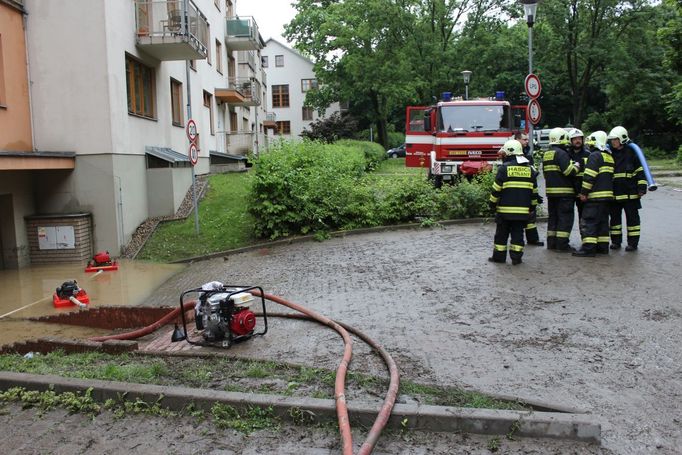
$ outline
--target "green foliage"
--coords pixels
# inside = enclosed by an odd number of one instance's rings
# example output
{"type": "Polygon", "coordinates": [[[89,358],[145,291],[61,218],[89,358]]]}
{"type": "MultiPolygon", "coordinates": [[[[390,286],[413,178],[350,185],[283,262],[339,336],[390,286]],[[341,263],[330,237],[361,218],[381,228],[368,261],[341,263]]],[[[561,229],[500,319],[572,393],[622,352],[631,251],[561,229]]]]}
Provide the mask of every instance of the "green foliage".
{"type": "Polygon", "coordinates": [[[231,428],[246,434],[249,434],[257,430],[268,428],[276,428],[279,420],[275,418],[274,413],[271,407],[266,408],[250,407],[245,412],[240,412],[232,406],[220,403],[215,403],[211,409],[214,424],[220,429],[231,428]]]}
{"type": "Polygon", "coordinates": [[[365,170],[370,171],[375,170],[381,161],[386,160],[386,155],[382,146],[374,142],[346,139],[345,139],[335,142],[339,145],[359,148],[364,154],[366,165],[365,170]]]}
{"type": "Polygon", "coordinates": [[[682,165],[682,145],[678,148],[677,155],[677,159],[676,159],[678,164],[682,165]]]}
{"type": "Polygon", "coordinates": [[[448,199],[452,202],[448,205],[452,208],[449,213],[451,218],[468,218],[486,216],[491,216],[492,212],[488,205],[495,174],[488,172],[475,177],[470,181],[464,180],[454,187],[445,188],[449,195],[448,199]]]}
{"type": "Polygon", "coordinates": [[[209,176],[209,187],[206,195],[199,205],[200,234],[196,236],[193,213],[186,219],[161,224],[140,253],[138,259],[158,261],[169,261],[236,248],[249,244],[254,238],[252,230],[253,220],[247,209],[247,197],[251,183],[251,173],[229,173],[209,176]]]}
{"type": "Polygon", "coordinates": [[[304,129],[301,134],[304,139],[315,140],[330,143],[341,139],[354,137],[358,127],[358,120],[348,114],[343,114],[335,113],[330,116],[325,118],[320,118],[311,123],[309,129],[304,129]]]}

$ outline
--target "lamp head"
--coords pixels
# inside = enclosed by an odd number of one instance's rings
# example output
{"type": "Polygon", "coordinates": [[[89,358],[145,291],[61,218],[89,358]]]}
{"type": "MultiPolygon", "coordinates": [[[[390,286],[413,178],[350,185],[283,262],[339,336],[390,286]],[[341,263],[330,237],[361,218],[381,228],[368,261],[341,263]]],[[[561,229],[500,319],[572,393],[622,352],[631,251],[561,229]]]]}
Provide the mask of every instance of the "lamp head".
{"type": "Polygon", "coordinates": [[[469,84],[471,75],[472,75],[472,71],[466,70],[464,71],[461,72],[461,73],[463,77],[464,81],[465,84],[469,84]]]}
{"type": "Polygon", "coordinates": [[[525,16],[528,27],[532,27],[535,21],[536,16],[537,6],[540,0],[520,0],[523,5],[524,9],[525,16]]]}

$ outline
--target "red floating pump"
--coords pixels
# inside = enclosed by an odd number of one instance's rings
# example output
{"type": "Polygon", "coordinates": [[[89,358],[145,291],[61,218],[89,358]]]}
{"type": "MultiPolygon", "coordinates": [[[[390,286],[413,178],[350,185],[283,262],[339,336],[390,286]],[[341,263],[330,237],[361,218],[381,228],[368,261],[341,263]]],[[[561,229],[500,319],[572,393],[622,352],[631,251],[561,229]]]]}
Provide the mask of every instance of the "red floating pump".
{"type": "Polygon", "coordinates": [[[87,267],[85,268],[85,272],[109,271],[118,270],[118,263],[112,259],[108,251],[96,253],[93,257],[88,263],[87,267]]]}
{"type": "Polygon", "coordinates": [[[90,302],[89,297],[85,291],[78,286],[76,280],[64,282],[60,287],[56,288],[56,291],[53,295],[53,303],[54,307],[58,308],[76,306],[83,308],[90,302]]]}

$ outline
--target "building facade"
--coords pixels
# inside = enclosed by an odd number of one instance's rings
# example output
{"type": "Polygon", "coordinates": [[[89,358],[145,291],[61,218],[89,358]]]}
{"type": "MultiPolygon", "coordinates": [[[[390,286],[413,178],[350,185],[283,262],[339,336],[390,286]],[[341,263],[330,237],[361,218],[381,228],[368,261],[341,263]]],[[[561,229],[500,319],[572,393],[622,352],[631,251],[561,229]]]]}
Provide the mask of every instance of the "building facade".
{"type": "Polygon", "coordinates": [[[25,217],[37,214],[87,213],[91,216],[93,249],[119,252],[130,240],[136,228],[149,217],[173,215],[191,187],[192,175],[186,126],[190,118],[195,121],[197,153],[196,174],[208,174],[212,161],[223,162],[263,147],[267,121],[264,102],[268,88],[260,64],[260,52],[264,44],[253,18],[238,17],[234,0],[23,0],[0,0],[1,75],[15,87],[0,93],[22,94],[22,99],[7,99],[9,108],[0,107],[0,155],[21,152],[46,160],[62,160],[48,172],[18,171],[1,167],[0,212],[8,210],[3,193],[9,194],[14,212],[13,223],[14,238],[6,234],[8,223],[2,215],[3,250],[18,250],[17,259],[0,263],[0,267],[22,266],[30,263],[25,217]],[[13,106],[24,106],[12,110],[12,121],[18,124],[8,138],[2,117],[13,106]],[[19,39],[26,44],[23,53],[17,43],[19,39]],[[247,67],[242,68],[242,53],[247,67]]]}
{"type": "MultiPolygon", "coordinates": [[[[274,39],[270,39],[265,42],[265,47],[262,52],[262,64],[265,69],[269,83],[270,95],[268,102],[268,111],[272,113],[277,126],[277,135],[292,139],[300,139],[300,135],[303,130],[309,127],[312,122],[320,118],[318,111],[303,105],[308,91],[317,89],[318,85],[313,69],[313,63],[303,55],[274,39]]],[[[323,112],[322,119],[340,111],[339,103],[333,103],[323,112]]]]}

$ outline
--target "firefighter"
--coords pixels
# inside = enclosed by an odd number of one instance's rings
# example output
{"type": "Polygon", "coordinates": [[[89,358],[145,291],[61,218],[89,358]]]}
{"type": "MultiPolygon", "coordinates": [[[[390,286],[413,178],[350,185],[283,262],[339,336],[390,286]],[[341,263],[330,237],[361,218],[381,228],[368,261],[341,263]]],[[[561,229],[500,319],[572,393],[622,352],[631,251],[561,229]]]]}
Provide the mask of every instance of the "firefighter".
{"type": "Polygon", "coordinates": [[[614,201],[611,206],[610,219],[611,249],[620,249],[622,241],[622,212],[625,211],[627,226],[627,242],[626,251],[637,251],[640,235],[640,221],[639,210],[641,206],[641,198],[646,194],[647,184],[644,174],[642,165],[637,155],[629,145],[630,140],[626,129],[621,126],[616,126],[607,134],[615,164],[613,184],[614,190],[614,201]]]}
{"type": "Polygon", "coordinates": [[[568,131],[568,133],[570,143],[569,152],[569,156],[574,163],[579,163],[579,168],[574,181],[574,188],[577,195],[575,201],[578,210],[579,220],[582,218],[582,212],[584,203],[580,200],[579,196],[581,188],[584,167],[591,152],[585,143],[584,134],[580,129],[574,128],[568,131]]]}
{"type": "Polygon", "coordinates": [[[496,229],[493,254],[488,261],[500,263],[506,263],[509,236],[510,237],[509,254],[513,265],[521,264],[524,246],[523,231],[532,208],[537,204],[537,172],[531,167],[527,158],[523,156],[522,144],[518,140],[511,139],[506,142],[500,151],[503,156],[503,163],[498,168],[490,199],[490,203],[496,213],[496,229]]]}
{"type": "MultiPolygon", "coordinates": [[[[529,215],[528,222],[525,228],[525,236],[527,245],[539,246],[543,246],[546,244],[540,239],[537,227],[537,213],[536,206],[533,206],[529,215]]],[[[530,152],[529,139],[528,135],[524,133],[517,133],[514,138],[522,144],[523,155],[528,159],[530,166],[537,171],[534,166],[533,154],[530,152]]],[[[538,202],[542,204],[542,199],[538,194],[538,202]]]]}
{"type": "Polygon", "coordinates": [[[568,136],[565,130],[561,128],[553,128],[549,134],[549,141],[550,149],[543,154],[543,167],[548,205],[547,249],[562,252],[569,252],[573,251],[569,244],[569,239],[574,220],[574,201],[576,194],[574,187],[574,179],[579,171],[579,165],[572,161],[566,149],[568,142],[568,136]]]}
{"type": "Polygon", "coordinates": [[[583,216],[580,221],[580,228],[583,242],[581,248],[572,255],[580,257],[593,257],[597,254],[608,254],[609,246],[609,208],[614,196],[613,188],[614,160],[606,146],[606,134],[600,130],[591,134],[587,140],[596,148],[589,156],[584,171],[579,198],[584,203],[583,216]]]}

